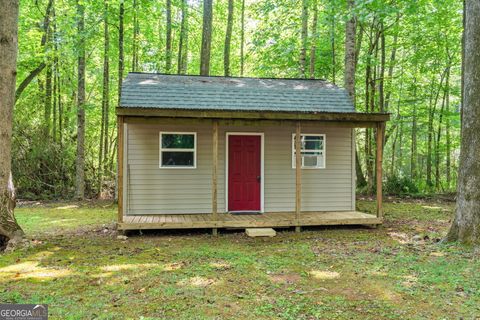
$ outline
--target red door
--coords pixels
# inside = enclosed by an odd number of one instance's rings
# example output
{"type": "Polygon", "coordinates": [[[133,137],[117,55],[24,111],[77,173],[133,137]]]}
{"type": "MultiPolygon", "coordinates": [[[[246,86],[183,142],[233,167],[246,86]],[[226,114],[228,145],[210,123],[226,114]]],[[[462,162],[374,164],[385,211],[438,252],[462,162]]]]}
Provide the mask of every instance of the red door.
{"type": "Polygon", "coordinates": [[[228,211],[261,211],[261,136],[253,135],[230,135],[228,138],[228,147],[229,145],[228,156],[228,211]]]}

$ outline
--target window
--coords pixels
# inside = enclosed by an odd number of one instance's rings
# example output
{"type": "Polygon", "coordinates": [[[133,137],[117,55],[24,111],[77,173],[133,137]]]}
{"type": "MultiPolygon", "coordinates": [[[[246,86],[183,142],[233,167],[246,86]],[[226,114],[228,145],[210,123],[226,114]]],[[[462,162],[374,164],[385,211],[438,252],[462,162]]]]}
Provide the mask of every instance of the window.
{"type": "Polygon", "coordinates": [[[196,133],[165,132],[160,132],[160,168],[196,168],[196,133]]]}
{"type": "MultiPolygon", "coordinates": [[[[301,134],[301,158],[302,168],[310,168],[312,169],[325,168],[325,134],[301,134]]],[[[295,134],[292,134],[292,168],[296,168],[296,162],[295,155],[296,157],[295,144],[295,134]]]]}

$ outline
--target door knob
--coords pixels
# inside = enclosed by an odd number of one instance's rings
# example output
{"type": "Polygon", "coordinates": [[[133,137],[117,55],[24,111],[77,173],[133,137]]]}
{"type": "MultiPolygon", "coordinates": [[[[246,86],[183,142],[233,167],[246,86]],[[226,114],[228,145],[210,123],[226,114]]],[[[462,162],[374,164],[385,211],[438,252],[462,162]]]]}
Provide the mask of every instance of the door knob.
{"type": "Polygon", "coordinates": [[[260,182],[261,180],[261,176],[257,176],[257,181],[260,182]]]}

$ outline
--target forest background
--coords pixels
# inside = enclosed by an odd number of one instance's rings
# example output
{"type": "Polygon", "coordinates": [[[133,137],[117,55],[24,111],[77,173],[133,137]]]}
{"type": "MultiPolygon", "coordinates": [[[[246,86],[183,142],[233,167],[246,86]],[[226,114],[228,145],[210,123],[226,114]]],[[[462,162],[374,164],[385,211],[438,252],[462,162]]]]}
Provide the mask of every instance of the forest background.
{"type": "MultiPolygon", "coordinates": [[[[264,0],[260,1],[244,0],[174,0],[158,1],[136,0],[75,1],[71,0],[24,0],[20,5],[18,68],[13,140],[13,174],[19,198],[32,199],[114,197],[116,170],[116,133],[115,108],[118,104],[121,80],[130,72],[155,72],[171,74],[199,74],[278,78],[301,78],[324,79],[340,86],[344,85],[346,30],[349,21],[355,21],[355,105],[359,112],[390,112],[392,120],[387,124],[384,155],[385,189],[388,194],[411,195],[455,192],[460,144],[462,3],[454,0],[414,0],[392,1],[366,0],[264,0]]],[[[374,131],[357,129],[357,186],[360,193],[374,193],[374,131]]]]}

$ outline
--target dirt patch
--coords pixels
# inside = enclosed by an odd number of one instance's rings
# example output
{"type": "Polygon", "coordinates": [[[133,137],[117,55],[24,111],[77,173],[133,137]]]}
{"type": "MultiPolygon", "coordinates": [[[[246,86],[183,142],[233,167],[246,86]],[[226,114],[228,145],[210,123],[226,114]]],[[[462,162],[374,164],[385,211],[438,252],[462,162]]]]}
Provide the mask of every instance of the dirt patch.
{"type": "Polygon", "coordinates": [[[206,287],[212,285],[216,282],[216,280],[209,278],[208,278],[197,276],[179,281],[178,284],[181,286],[185,286],[202,287],[206,287]]]}
{"type": "Polygon", "coordinates": [[[163,269],[166,271],[172,271],[180,269],[184,267],[185,265],[185,263],[181,262],[173,262],[175,263],[171,263],[165,264],[163,269]]]}
{"type": "Polygon", "coordinates": [[[410,242],[410,238],[406,233],[398,232],[388,232],[387,234],[393,239],[401,244],[405,244],[410,242]]]}

